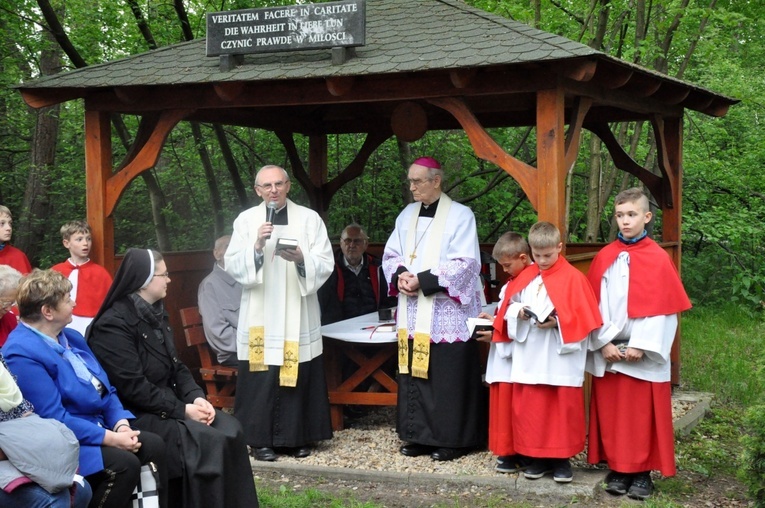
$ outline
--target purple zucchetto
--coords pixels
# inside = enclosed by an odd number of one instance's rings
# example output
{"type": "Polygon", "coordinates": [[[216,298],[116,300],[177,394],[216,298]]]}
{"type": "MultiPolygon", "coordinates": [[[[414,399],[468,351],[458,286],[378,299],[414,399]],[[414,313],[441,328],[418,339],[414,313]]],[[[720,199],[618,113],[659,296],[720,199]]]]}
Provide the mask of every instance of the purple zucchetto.
{"type": "Polygon", "coordinates": [[[423,166],[428,168],[437,169],[441,169],[441,165],[435,158],[429,157],[420,157],[413,162],[413,164],[423,166]]]}

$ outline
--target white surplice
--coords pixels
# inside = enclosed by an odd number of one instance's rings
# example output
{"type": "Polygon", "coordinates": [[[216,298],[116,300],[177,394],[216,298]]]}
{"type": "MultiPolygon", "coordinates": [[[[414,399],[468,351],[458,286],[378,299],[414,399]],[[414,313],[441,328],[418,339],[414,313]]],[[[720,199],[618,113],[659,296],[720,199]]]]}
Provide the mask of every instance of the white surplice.
{"type": "MultiPolygon", "coordinates": [[[[440,253],[438,266],[431,269],[431,273],[438,277],[438,283],[448,291],[434,294],[434,299],[431,326],[431,341],[436,343],[465,341],[469,338],[466,323],[467,317],[475,317],[480,313],[482,306],[479,277],[480,267],[480,255],[475,218],[470,208],[452,201],[445,230],[441,238],[432,238],[430,226],[433,218],[421,217],[417,220],[416,257],[410,257],[412,252],[407,251],[407,237],[412,221],[412,214],[419,211],[420,203],[409,204],[398,216],[394,230],[386,243],[382,265],[388,282],[400,266],[405,266],[409,272],[416,274],[422,272],[426,249],[438,248],[440,253]]],[[[417,297],[407,297],[407,326],[410,337],[414,333],[417,311],[417,297]]]]}
{"type": "Polygon", "coordinates": [[[671,378],[671,369],[670,354],[677,327],[678,319],[676,314],[655,316],[633,319],[627,318],[627,306],[629,286],[629,252],[622,252],[604,274],[601,281],[601,299],[599,306],[604,323],[600,330],[593,332],[587,362],[587,371],[596,376],[601,377],[607,372],[617,372],[642,380],[654,382],[668,382],[671,378]],[[644,350],[643,360],[637,362],[620,361],[613,363],[606,362],[599,350],[611,341],[628,341],[628,346],[644,350]]]}
{"type": "Polygon", "coordinates": [[[547,316],[554,309],[542,280],[541,275],[537,275],[525,288],[512,297],[505,316],[509,336],[514,339],[512,368],[510,382],[532,385],[540,384],[558,386],[582,387],[584,379],[584,370],[587,351],[587,340],[567,344],[563,343],[559,327],[540,329],[533,319],[527,320],[518,319],[519,312],[524,307],[529,307],[539,315],[547,316]]]}
{"type": "Polygon", "coordinates": [[[256,265],[254,244],[257,239],[258,229],[266,220],[266,205],[262,203],[241,213],[235,221],[231,241],[225,255],[225,270],[243,286],[237,334],[237,356],[239,360],[248,360],[249,341],[250,317],[254,306],[261,306],[257,313],[265,317],[263,324],[265,336],[265,365],[282,365],[285,330],[297,321],[299,322],[299,362],[303,363],[319,356],[322,352],[321,320],[317,291],[331,275],[334,267],[334,257],[325,224],[316,212],[287,200],[288,225],[276,225],[263,251],[263,264],[259,269],[256,265]],[[273,254],[276,241],[279,237],[297,239],[304,256],[305,276],[297,275],[297,265],[273,254]],[[292,308],[288,303],[287,293],[299,295],[299,309],[292,308]]]}

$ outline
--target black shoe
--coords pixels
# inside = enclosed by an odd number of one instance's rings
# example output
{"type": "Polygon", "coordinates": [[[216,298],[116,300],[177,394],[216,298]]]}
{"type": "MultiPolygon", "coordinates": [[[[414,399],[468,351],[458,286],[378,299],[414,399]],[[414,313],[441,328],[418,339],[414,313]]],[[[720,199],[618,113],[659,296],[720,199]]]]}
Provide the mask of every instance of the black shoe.
{"type": "Polygon", "coordinates": [[[537,479],[543,477],[545,474],[552,473],[554,470],[552,463],[549,459],[533,459],[532,463],[527,468],[524,472],[524,477],[528,479],[537,479]]]}
{"type": "Polygon", "coordinates": [[[261,461],[276,461],[277,455],[272,448],[266,447],[261,448],[253,448],[250,453],[252,457],[256,460],[261,461]]]}
{"type": "Polygon", "coordinates": [[[410,443],[400,447],[400,453],[406,456],[415,457],[432,453],[435,447],[414,443],[410,443]]]}
{"type": "Polygon", "coordinates": [[[450,461],[466,455],[470,451],[466,448],[453,448],[441,447],[432,452],[430,456],[433,460],[440,461],[450,461]]]}
{"type": "Polygon", "coordinates": [[[558,483],[570,483],[573,479],[573,474],[571,466],[569,459],[563,459],[559,460],[555,460],[553,463],[553,480],[558,483]]]}
{"type": "Polygon", "coordinates": [[[290,454],[296,458],[304,458],[310,456],[312,451],[311,447],[307,446],[303,446],[301,447],[297,447],[292,449],[290,454]]]}
{"type": "Polygon", "coordinates": [[[528,468],[531,463],[531,459],[522,455],[517,454],[515,455],[497,457],[497,465],[495,466],[495,470],[502,473],[518,473],[528,468]]]}
{"type": "Polygon", "coordinates": [[[654,490],[654,486],[649,472],[644,472],[635,475],[627,493],[628,497],[639,500],[644,500],[652,495],[654,490]]]}
{"type": "Polygon", "coordinates": [[[633,482],[633,475],[613,471],[607,475],[605,491],[614,495],[622,495],[626,494],[633,482]]]}

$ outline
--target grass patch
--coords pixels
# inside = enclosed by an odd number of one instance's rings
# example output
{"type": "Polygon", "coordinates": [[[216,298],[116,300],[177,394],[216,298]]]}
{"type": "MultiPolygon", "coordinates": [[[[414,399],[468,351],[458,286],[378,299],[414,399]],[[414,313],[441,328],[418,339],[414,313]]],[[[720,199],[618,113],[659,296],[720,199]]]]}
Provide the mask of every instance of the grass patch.
{"type": "Polygon", "coordinates": [[[677,443],[676,454],[679,468],[709,476],[723,474],[731,476],[735,476],[738,465],[738,456],[741,450],[741,446],[739,440],[743,431],[743,411],[727,408],[714,404],[710,415],[703,419],[695,429],[687,436],[680,438],[677,443]]]}
{"type": "Polygon", "coordinates": [[[762,340],[765,330],[765,324],[759,315],[755,317],[745,310],[730,305],[722,308],[695,308],[683,315],[682,323],[681,372],[681,388],[713,393],[716,401],[723,406],[745,408],[762,401],[765,390],[763,377],[754,375],[756,358],[762,354],[762,340]]]}
{"type": "Polygon", "coordinates": [[[256,482],[260,508],[383,508],[383,505],[369,502],[361,502],[353,499],[352,495],[344,496],[331,495],[312,488],[300,491],[296,491],[283,485],[277,489],[261,482],[256,482]]]}

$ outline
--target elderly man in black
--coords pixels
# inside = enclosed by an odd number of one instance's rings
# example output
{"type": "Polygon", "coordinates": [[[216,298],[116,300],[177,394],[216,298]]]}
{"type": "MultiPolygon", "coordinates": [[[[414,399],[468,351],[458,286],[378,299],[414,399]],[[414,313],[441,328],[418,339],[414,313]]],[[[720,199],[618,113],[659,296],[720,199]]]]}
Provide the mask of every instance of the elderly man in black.
{"type": "Polygon", "coordinates": [[[344,228],[341,234],[340,250],[335,256],[336,263],[333,273],[319,291],[322,324],[327,324],[376,311],[380,308],[396,307],[396,299],[387,296],[385,277],[381,271],[379,258],[367,253],[368,238],[362,227],[354,223],[344,228]]]}

